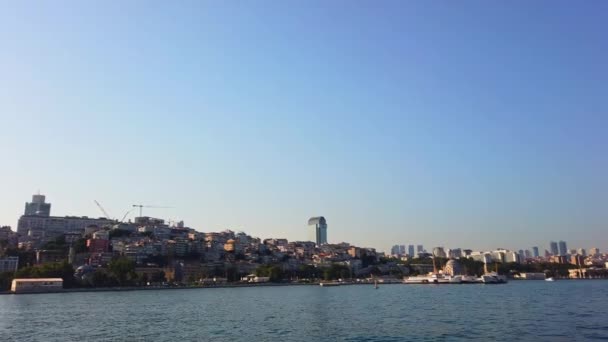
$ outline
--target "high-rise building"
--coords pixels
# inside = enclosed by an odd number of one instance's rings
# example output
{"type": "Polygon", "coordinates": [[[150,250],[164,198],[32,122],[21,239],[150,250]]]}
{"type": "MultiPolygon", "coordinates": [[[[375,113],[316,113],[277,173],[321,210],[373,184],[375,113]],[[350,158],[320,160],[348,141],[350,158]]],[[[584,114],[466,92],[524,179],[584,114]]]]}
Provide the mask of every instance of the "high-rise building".
{"type": "Polygon", "coordinates": [[[582,256],[587,256],[586,250],[584,248],[580,248],[577,250],[577,254],[581,255],[582,256]]]}
{"type": "Polygon", "coordinates": [[[558,244],[556,242],[552,241],[550,243],[550,251],[553,256],[559,255],[558,244]]]}
{"type": "Polygon", "coordinates": [[[593,256],[599,256],[600,254],[599,248],[595,247],[594,247],[590,249],[590,255],[593,256]]]}
{"type": "Polygon", "coordinates": [[[415,253],[415,250],[414,245],[409,245],[408,248],[408,254],[410,257],[414,257],[415,253]]]}
{"type": "Polygon", "coordinates": [[[398,255],[399,253],[399,245],[394,245],[393,247],[392,245],[391,251],[391,255],[398,255]]]}
{"type": "Polygon", "coordinates": [[[424,251],[423,245],[417,245],[417,254],[423,253],[424,251]]]}
{"type": "Polygon", "coordinates": [[[310,232],[314,236],[314,240],[317,245],[327,244],[327,226],[326,219],[322,216],[318,217],[314,217],[309,219],[308,223],[310,232]]]}
{"type": "Polygon", "coordinates": [[[562,256],[569,254],[568,252],[567,245],[565,241],[559,241],[559,255],[563,255],[562,256]]]}
{"type": "Polygon", "coordinates": [[[50,215],[51,204],[45,202],[45,196],[40,194],[32,195],[32,202],[26,202],[25,207],[24,216],[38,216],[49,217],[50,215]]]}
{"type": "Polygon", "coordinates": [[[533,255],[533,257],[538,258],[539,256],[539,248],[537,246],[533,246],[535,247],[532,247],[533,255]]]}
{"type": "Polygon", "coordinates": [[[525,258],[528,259],[532,257],[532,254],[530,250],[525,250],[524,253],[525,258]]]}
{"type": "Polygon", "coordinates": [[[400,245],[399,248],[399,254],[401,255],[405,255],[406,253],[406,246],[404,245],[400,245]]]}
{"type": "Polygon", "coordinates": [[[525,255],[523,250],[521,248],[518,252],[519,258],[519,260],[523,260],[525,259],[525,255]]]}

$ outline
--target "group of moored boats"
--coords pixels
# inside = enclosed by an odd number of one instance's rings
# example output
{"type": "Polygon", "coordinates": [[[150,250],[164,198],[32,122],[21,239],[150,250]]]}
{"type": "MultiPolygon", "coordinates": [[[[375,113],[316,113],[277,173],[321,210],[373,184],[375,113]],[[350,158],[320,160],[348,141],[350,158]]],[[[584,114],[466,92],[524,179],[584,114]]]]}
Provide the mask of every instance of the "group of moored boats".
{"type": "MultiPolygon", "coordinates": [[[[503,275],[500,275],[494,272],[486,273],[479,277],[475,276],[461,275],[450,275],[432,272],[426,275],[422,275],[407,277],[405,277],[402,283],[407,284],[483,284],[499,284],[507,282],[507,277],[503,275]]],[[[355,283],[332,282],[322,282],[318,284],[323,287],[338,286],[348,284],[353,284],[355,283]]],[[[378,289],[378,282],[374,280],[374,287],[378,289]]]]}
{"type": "Polygon", "coordinates": [[[404,278],[403,283],[408,284],[474,284],[478,283],[489,284],[498,284],[507,282],[507,277],[503,275],[500,275],[494,272],[484,273],[481,277],[462,275],[450,275],[439,273],[430,273],[427,275],[423,275],[408,277],[404,278]]]}

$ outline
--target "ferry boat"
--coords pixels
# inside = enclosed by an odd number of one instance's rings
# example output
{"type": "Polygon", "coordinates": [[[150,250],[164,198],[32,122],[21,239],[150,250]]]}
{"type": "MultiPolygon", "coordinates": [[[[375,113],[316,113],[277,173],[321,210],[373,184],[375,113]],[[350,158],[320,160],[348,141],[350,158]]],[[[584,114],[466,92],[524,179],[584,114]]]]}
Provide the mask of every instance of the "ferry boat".
{"type": "Polygon", "coordinates": [[[414,276],[405,278],[403,281],[406,284],[427,284],[429,283],[429,279],[428,276],[424,275],[426,276],[414,276]]]}
{"type": "Polygon", "coordinates": [[[407,284],[454,284],[463,282],[461,276],[452,276],[444,275],[440,273],[429,273],[428,275],[416,276],[405,278],[403,282],[407,284]]]}

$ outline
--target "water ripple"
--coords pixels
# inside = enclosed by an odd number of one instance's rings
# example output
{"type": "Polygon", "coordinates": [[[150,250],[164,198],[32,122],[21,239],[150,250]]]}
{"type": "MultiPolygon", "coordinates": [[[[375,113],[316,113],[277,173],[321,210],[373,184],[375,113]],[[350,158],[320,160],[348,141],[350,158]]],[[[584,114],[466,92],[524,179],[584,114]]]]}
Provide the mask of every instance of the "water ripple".
{"type": "Polygon", "coordinates": [[[330,288],[307,286],[264,288],[224,288],[193,290],[113,292],[0,296],[0,336],[2,341],[177,341],[235,341],[388,341],[508,341],[512,339],[542,341],[560,341],[608,339],[608,315],[605,310],[608,300],[608,281],[522,282],[496,286],[425,286],[385,285],[376,290],[369,286],[349,286],[330,288]]]}

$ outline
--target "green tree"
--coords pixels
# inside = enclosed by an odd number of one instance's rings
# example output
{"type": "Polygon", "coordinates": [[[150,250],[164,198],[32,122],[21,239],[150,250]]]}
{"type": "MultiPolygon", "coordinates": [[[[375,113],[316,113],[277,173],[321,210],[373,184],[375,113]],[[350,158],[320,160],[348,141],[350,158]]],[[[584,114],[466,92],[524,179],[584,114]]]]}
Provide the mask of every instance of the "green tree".
{"type": "Polygon", "coordinates": [[[260,277],[269,277],[270,282],[279,282],[283,280],[285,275],[284,274],[282,267],[278,265],[262,265],[256,269],[256,275],[260,277]]]}
{"type": "Polygon", "coordinates": [[[94,287],[106,287],[117,286],[118,284],[117,279],[109,275],[107,271],[103,269],[97,269],[94,273],[91,281],[94,287]]]}
{"type": "Polygon", "coordinates": [[[127,285],[136,278],[135,269],[135,265],[132,261],[125,257],[119,257],[112,259],[108,265],[108,269],[111,275],[117,280],[118,284],[122,286],[127,285]]]}

